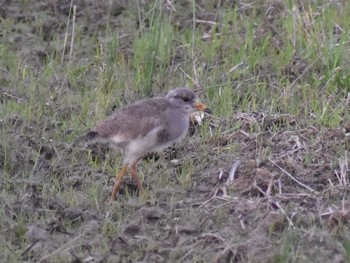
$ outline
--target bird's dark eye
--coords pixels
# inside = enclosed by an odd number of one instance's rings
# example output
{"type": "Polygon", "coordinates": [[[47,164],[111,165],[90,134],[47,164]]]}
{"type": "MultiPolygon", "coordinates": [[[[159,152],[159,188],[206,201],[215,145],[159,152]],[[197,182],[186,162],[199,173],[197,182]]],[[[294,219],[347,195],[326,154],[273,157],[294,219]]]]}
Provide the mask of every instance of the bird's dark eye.
{"type": "Polygon", "coordinates": [[[184,102],[187,102],[191,99],[189,97],[185,96],[182,97],[182,98],[184,102]]]}

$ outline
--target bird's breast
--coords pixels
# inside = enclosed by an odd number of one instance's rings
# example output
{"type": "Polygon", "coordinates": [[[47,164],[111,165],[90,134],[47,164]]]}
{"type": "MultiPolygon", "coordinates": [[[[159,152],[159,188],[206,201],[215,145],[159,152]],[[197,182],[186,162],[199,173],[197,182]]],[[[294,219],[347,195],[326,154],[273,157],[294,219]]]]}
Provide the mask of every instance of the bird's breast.
{"type": "Polygon", "coordinates": [[[158,133],[158,140],[161,142],[170,142],[168,141],[174,142],[178,141],[186,135],[189,125],[189,115],[185,114],[180,111],[168,111],[170,112],[165,112],[165,117],[166,121],[164,122],[163,129],[161,129],[158,133]]]}

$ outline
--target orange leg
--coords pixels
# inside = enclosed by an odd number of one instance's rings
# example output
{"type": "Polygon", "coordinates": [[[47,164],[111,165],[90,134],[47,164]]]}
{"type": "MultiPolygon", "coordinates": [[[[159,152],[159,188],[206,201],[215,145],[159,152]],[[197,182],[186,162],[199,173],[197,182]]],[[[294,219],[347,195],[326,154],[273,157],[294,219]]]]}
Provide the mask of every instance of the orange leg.
{"type": "Polygon", "coordinates": [[[132,179],[135,181],[139,189],[139,190],[141,193],[144,192],[144,189],[142,184],[138,176],[137,175],[137,162],[139,161],[134,161],[136,162],[133,162],[130,168],[131,168],[130,171],[132,179]]]}
{"type": "Polygon", "coordinates": [[[123,177],[125,174],[129,166],[128,164],[124,164],[122,168],[119,172],[116,177],[116,180],[114,184],[111,197],[111,201],[115,200],[116,198],[116,196],[119,191],[122,181],[123,177]]]}

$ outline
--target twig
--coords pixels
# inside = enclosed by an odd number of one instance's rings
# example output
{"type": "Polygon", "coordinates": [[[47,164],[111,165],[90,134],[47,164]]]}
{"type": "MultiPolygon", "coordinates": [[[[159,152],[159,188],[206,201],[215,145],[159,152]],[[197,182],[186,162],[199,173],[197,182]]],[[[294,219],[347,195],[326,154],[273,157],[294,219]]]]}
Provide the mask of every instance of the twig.
{"type": "Polygon", "coordinates": [[[25,100],[21,98],[13,95],[6,92],[3,92],[3,95],[13,99],[16,99],[18,101],[23,101],[25,100]]]}
{"type": "Polygon", "coordinates": [[[62,252],[67,249],[75,242],[86,234],[94,228],[94,226],[92,226],[86,230],[82,233],[67,243],[66,243],[51,253],[49,255],[45,256],[38,261],[38,263],[43,262],[44,262],[51,257],[57,254],[62,252]]]}
{"type": "Polygon", "coordinates": [[[219,187],[219,189],[218,187],[212,197],[205,201],[200,203],[201,206],[205,206],[206,205],[212,201],[215,200],[219,200],[227,202],[229,202],[235,198],[227,195],[227,191],[226,191],[225,187],[219,187]],[[224,192],[223,193],[223,196],[218,196],[219,192],[220,191],[224,192]]]}
{"type": "Polygon", "coordinates": [[[347,178],[346,180],[347,171],[349,170],[348,165],[348,161],[347,152],[346,150],[344,158],[340,158],[338,161],[340,169],[339,174],[337,170],[335,170],[335,173],[339,182],[340,185],[345,186],[347,185],[347,178]]]}
{"type": "Polygon", "coordinates": [[[228,72],[228,74],[229,74],[235,71],[235,70],[243,65],[244,65],[245,61],[244,63],[243,61],[239,63],[231,68],[228,72]]]}
{"type": "Polygon", "coordinates": [[[76,5],[74,5],[73,8],[73,13],[72,28],[72,32],[70,48],[69,59],[68,64],[72,63],[71,62],[71,59],[73,52],[75,30],[75,26],[76,12],[76,5]]]}
{"type": "Polygon", "coordinates": [[[211,233],[205,233],[203,234],[202,234],[198,237],[202,237],[204,238],[208,237],[212,237],[222,242],[223,243],[225,243],[225,239],[218,235],[211,233]]]}
{"type": "Polygon", "coordinates": [[[303,187],[314,193],[316,193],[318,192],[308,186],[304,184],[298,180],[289,173],[284,169],[278,165],[278,164],[273,161],[274,160],[269,159],[270,162],[280,169],[283,173],[289,177],[298,184],[303,187]]]}
{"type": "Polygon", "coordinates": [[[229,173],[229,176],[226,182],[226,185],[230,185],[234,179],[235,177],[236,172],[238,168],[242,162],[240,159],[239,161],[235,162],[232,166],[229,173]]]}
{"type": "Polygon", "coordinates": [[[188,74],[180,67],[178,68],[184,73],[186,77],[192,81],[192,82],[196,84],[196,81],[188,74]]]}
{"type": "Polygon", "coordinates": [[[69,12],[67,20],[67,26],[65,34],[64,42],[63,47],[61,61],[61,66],[63,65],[64,55],[67,43],[68,35],[69,24],[70,22],[71,12],[73,4],[73,0],[71,0],[70,5],[69,12]]]}
{"type": "Polygon", "coordinates": [[[270,201],[283,213],[281,214],[284,214],[287,219],[287,222],[288,220],[290,226],[294,228],[295,228],[295,227],[292,221],[288,216],[285,210],[280,206],[278,202],[271,199],[270,201]]]}
{"type": "Polygon", "coordinates": [[[21,255],[23,257],[33,248],[36,243],[38,243],[39,239],[35,240],[21,255]]]}
{"type": "Polygon", "coordinates": [[[320,54],[315,60],[312,64],[308,65],[302,73],[290,84],[290,88],[291,88],[296,84],[298,80],[304,76],[310,69],[323,55],[324,54],[320,54]]]}

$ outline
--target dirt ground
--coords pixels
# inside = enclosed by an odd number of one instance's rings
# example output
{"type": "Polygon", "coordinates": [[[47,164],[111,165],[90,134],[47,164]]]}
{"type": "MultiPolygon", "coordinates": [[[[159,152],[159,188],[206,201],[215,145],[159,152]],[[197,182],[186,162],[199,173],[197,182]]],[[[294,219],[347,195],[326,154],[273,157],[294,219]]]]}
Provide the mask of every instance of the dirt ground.
{"type": "MultiPolygon", "coordinates": [[[[68,135],[82,132],[61,123],[75,117],[82,107],[74,105],[63,106],[70,93],[69,82],[56,99],[58,107],[28,121],[23,113],[3,115],[0,121],[1,134],[5,140],[0,144],[1,202],[2,207],[0,232],[2,255],[0,261],[5,262],[244,262],[350,262],[349,203],[349,182],[346,150],[349,144],[348,125],[345,119],[341,127],[331,128],[311,125],[291,114],[276,114],[261,112],[237,112],[231,116],[206,116],[202,125],[192,126],[190,134],[183,143],[167,150],[162,156],[149,156],[139,166],[149,196],[139,199],[134,183],[127,177],[117,201],[109,203],[115,172],[120,163],[120,155],[99,144],[71,149],[68,135]],[[63,135],[57,137],[57,129],[63,135]],[[201,136],[203,132],[211,136],[201,136]]],[[[6,37],[6,44],[21,57],[25,59],[27,67],[35,68],[39,76],[44,69],[47,57],[60,52],[62,47],[56,40],[64,38],[71,1],[20,1],[4,0],[0,8],[1,20],[14,22],[12,34],[6,37]]],[[[118,29],[120,50],[126,59],[133,56],[131,49],[132,41],[127,35],[136,28],[138,21],[132,21],[131,8],[135,5],[124,1],[112,1],[111,5],[105,1],[74,1],[78,8],[76,22],[81,34],[103,39],[107,24],[118,29]]],[[[24,104],[31,99],[25,92],[7,88],[13,78],[2,69],[0,103],[4,106],[10,99],[24,104]]],[[[189,1],[181,1],[183,10],[178,9],[173,23],[180,29],[192,24],[191,12],[183,12],[193,4],[189,1]]],[[[87,42],[75,53],[75,60],[84,63],[84,58],[97,48],[87,42]]],[[[307,66],[301,59],[286,69],[291,78],[296,78],[307,66]]],[[[259,10],[269,12],[269,19],[282,14],[283,6],[281,1],[269,1],[275,4],[274,8],[259,10]]],[[[213,11],[206,11],[205,4],[199,1],[200,11],[197,15],[203,20],[213,20],[213,11]]],[[[213,8],[234,8],[238,1],[214,1],[213,8]]],[[[52,79],[52,88],[65,77],[57,73],[56,79],[52,79]]],[[[87,75],[81,82],[94,81],[87,75]]]]}

